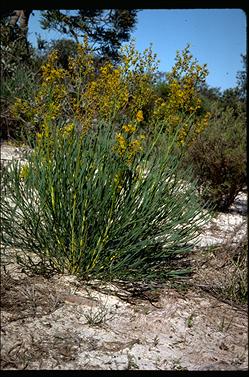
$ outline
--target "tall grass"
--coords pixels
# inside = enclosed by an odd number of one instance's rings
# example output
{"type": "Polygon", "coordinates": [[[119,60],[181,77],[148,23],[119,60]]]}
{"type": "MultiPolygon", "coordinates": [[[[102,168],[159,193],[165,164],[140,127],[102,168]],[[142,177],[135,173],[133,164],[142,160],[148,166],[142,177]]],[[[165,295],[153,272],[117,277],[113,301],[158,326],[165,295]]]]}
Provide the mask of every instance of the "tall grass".
{"type": "Polygon", "coordinates": [[[17,251],[17,261],[28,270],[49,275],[55,271],[71,273],[86,278],[98,277],[111,279],[115,278],[132,279],[162,279],[168,276],[184,273],[182,270],[174,271],[170,268],[170,261],[180,254],[188,253],[201,227],[209,218],[208,212],[204,213],[189,171],[178,170],[179,162],[171,152],[178,134],[166,138],[158,128],[148,146],[137,154],[131,163],[127,164],[126,160],[115,153],[115,131],[111,124],[99,124],[98,128],[82,136],[75,130],[67,137],[55,126],[49,137],[42,139],[28,159],[26,167],[22,167],[16,162],[12,162],[3,174],[3,183],[5,191],[1,205],[2,221],[2,238],[5,246],[15,247],[17,251]]]}

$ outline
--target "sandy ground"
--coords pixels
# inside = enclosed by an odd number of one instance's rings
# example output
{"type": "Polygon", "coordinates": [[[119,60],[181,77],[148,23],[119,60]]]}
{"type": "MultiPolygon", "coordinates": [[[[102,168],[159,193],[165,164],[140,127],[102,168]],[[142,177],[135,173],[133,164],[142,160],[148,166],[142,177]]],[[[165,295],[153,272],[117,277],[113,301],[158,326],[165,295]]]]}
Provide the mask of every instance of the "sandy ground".
{"type": "Polygon", "coordinates": [[[219,214],[203,229],[203,233],[199,238],[199,247],[184,261],[193,267],[193,274],[185,285],[184,279],[176,285],[167,284],[150,288],[133,285],[115,284],[102,284],[96,280],[88,284],[72,276],[56,275],[49,279],[39,276],[26,276],[12,258],[13,250],[9,250],[9,263],[2,268],[1,275],[1,370],[41,369],[64,370],[193,370],[248,370],[248,320],[247,307],[226,302],[212,293],[212,289],[203,289],[214,285],[217,275],[226,273],[224,255],[208,252],[210,246],[230,242],[232,236],[235,244],[247,230],[246,213],[246,195],[241,193],[229,214],[219,214]]]}

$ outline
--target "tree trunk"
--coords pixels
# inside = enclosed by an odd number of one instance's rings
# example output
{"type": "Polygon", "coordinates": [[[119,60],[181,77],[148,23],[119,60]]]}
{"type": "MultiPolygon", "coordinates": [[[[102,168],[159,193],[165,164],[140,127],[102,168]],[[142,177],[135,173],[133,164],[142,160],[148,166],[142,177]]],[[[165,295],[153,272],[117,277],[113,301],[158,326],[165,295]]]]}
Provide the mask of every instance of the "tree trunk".
{"type": "Polygon", "coordinates": [[[27,34],[28,28],[28,24],[30,15],[32,11],[33,10],[14,10],[10,18],[10,22],[9,22],[11,26],[15,26],[18,22],[19,20],[20,25],[20,29],[25,33],[23,34],[27,34]]]}
{"type": "Polygon", "coordinates": [[[32,10],[28,9],[30,10],[15,10],[11,12],[9,21],[9,25],[13,28],[18,25],[19,30],[19,34],[13,33],[13,37],[17,44],[15,48],[16,48],[18,52],[17,53],[20,59],[24,61],[30,60],[29,59],[30,55],[28,39],[27,40],[28,26],[29,18],[32,12],[32,10]]]}

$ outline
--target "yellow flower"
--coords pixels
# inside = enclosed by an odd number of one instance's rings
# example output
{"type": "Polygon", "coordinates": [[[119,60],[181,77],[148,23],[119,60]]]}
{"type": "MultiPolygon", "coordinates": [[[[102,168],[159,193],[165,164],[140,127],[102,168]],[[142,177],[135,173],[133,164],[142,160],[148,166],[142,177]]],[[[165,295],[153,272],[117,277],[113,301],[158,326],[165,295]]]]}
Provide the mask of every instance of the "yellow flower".
{"type": "Polygon", "coordinates": [[[126,146],[126,141],[124,137],[121,133],[119,133],[116,135],[116,139],[119,145],[119,147],[121,154],[124,152],[125,152],[126,146]]]}
{"type": "Polygon", "coordinates": [[[137,152],[142,149],[141,146],[141,142],[138,140],[133,140],[130,144],[129,146],[132,153],[133,154],[137,152]]]}
{"type": "Polygon", "coordinates": [[[114,182],[119,193],[121,191],[123,187],[122,184],[122,179],[120,174],[116,174],[114,178],[114,182]]]}
{"type": "MultiPolygon", "coordinates": [[[[38,132],[37,139],[51,138],[50,127],[56,127],[57,121],[68,118],[71,123],[75,118],[82,126],[83,132],[87,132],[95,120],[103,119],[121,125],[116,138],[115,152],[124,159],[132,159],[141,148],[138,142],[143,140],[143,136],[137,136],[138,141],[131,140],[135,134],[140,133],[139,125],[145,118],[142,109],[149,108],[146,118],[149,133],[155,122],[165,120],[165,131],[170,132],[178,125],[182,114],[193,115],[194,124],[193,129],[193,138],[207,126],[208,118],[197,113],[202,104],[197,88],[199,83],[203,82],[208,72],[205,65],[201,66],[195,61],[190,53],[189,46],[181,53],[177,52],[175,65],[167,76],[167,98],[161,98],[151,84],[151,75],[157,71],[158,63],[150,47],[142,53],[136,52],[135,41],[121,48],[122,56],[120,64],[115,65],[105,62],[97,71],[94,62],[94,55],[85,36],[83,43],[77,45],[77,53],[70,57],[68,70],[58,67],[58,53],[54,51],[48,56],[47,61],[41,66],[41,83],[30,100],[18,99],[11,107],[11,114],[20,122],[27,124],[34,124],[38,132]]],[[[61,131],[70,134],[70,125],[66,125],[61,131]]],[[[183,142],[186,136],[183,132],[178,136],[183,142]]]]}
{"type": "Polygon", "coordinates": [[[72,123],[68,124],[63,128],[63,135],[65,136],[71,133],[74,129],[74,124],[72,123]]]}
{"type": "Polygon", "coordinates": [[[28,164],[25,164],[21,167],[20,172],[20,177],[21,179],[25,179],[28,175],[29,171],[29,167],[28,164]]]}
{"type": "Polygon", "coordinates": [[[135,125],[127,124],[128,125],[123,125],[122,128],[126,133],[131,134],[134,132],[135,132],[136,128],[136,127],[135,125]]]}
{"type": "Polygon", "coordinates": [[[136,115],[136,120],[139,122],[143,121],[144,119],[142,110],[139,110],[136,115]]]}

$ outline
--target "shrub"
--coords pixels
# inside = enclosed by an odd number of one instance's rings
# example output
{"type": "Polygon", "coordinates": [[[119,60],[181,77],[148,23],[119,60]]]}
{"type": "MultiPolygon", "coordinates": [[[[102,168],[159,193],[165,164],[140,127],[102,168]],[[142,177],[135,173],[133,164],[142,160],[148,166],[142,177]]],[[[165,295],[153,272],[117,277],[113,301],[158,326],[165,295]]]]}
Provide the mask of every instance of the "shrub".
{"type": "Polygon", "coordinates": [[[5,139],[13,138],[16,141],[27,141],[28,135],[34,134],[34,127],[32,122],[24,123],[20,113],[18,117],[13,114],[12,107],[13,103],[16,103],[17,98],[23,98],[26,104],[26,111],[30,111],[29,97],[36,92],[39,82],[37,78],[37,73],[30,67],[19,66],[14,75],[6,76],[1,82],[1,119],[0,117],[1,125],[0,138],[5,139]]]}
{"type": "MultiPolygon", "coordinates": [[[[98,277],[137,279],[159,279],[185,271],[171,271],[168,262],[181,254],[189,252],[201,226],[209,219],[208,212],[203,213],[194,185],[187,171],[185,176],[179,173],[178,166],[179,162],[172,157],[171,150],[177,136],[176,132],[173,139],[166,139],[161,132],[155,132],[154,139],[147,149],[145,143],[130,156],[130,149],[120,150],[120,143],[113,125],[103,123],[95,130],[91,128],[87,134],[79,134],[75,127],[66,128],[50,127],[50,134],[40,139],[33,153],[28,157],[27,165],[22,167],[17,163],[12,162],[4,172],[3,180],[6,193],[1,204],[3,239],[5,245],[17,248],[17,261],[28,270],[48,275],[55,271],[77,274],[85,278],[98,277]],[[160,146],[164,145],[164,153],[158,153],[157,143],[160,138],[160,146]]],[[[126,128],[126,143],[132,137],[126,128]]]]}
{"type": "Polygon", "coordinates": [[[53,40],[49,43],[44,41],[39,42],[44,46],[43,49],[43,56],[42,54],[43,59],[51,53],[56,50],[58,55],[58,63],[62,68],[67,69],[68,69],[69,57],[75,57],[77,54],[77,43],[74,41],[70,39],[56,39],[58,40],[53,40]]]}
{"type": "Polygon", "coordinates": [[[241,112],[240,116],[234,116],[234,109],[228,108],[225,110],[216,106],[212,111],[212,116],[210,120],[209,125],[201,135],[197,138],[189,149],[185,159],[185,165],[192,164],[194,175],[198,178],[199,186],[204,202],[209,201],[217,210],[226,211],[233,202],[238,193],[242,190],[246,183],[246,122],[245,113],[241,112]],[[203,187],[207,188],[202,192],[203,187]]]}
{"type": "Polygon", "coordinates": [[[0,26],[1,38],[0,42],[1,52],[1,81],[5,77],[14,75],[16,71],[20,66],[22,64],[26,65],[30,57],[29,52],[29,46],[26,42],[25,38],[19,28],[20,27],[13,27],[9,25],[6,25],[5,21],[2,18],[0,21],[0,26]]]}
{"type": "MultiPolygon", "coordinates": [[[[27,42],[25,37],[18,26],[14,27],[5,24],[5,20],[0,20],[0,25],[1,39],[0,43],[1,53],[1,86],[0,90],[1,112],[1,116],[0,120],[1,124],[0,138],[2,139],[13,138],[19,141],[22,137],[22,132],[27,130],[32,133],[32,122],[25,124],[21,116],[17,118],[12,111],[12,106],[15,102],[17,98],[22,98],[22,100],[27,102],[27,108],[30,108],[30,103],[29,99],[34,96],[37,89],[37,63],[33,48],[27,42]]],[[[23,137],[26,141],[27,136],[23,135],[23,137]]]]}
{"type": "Polygon", "coordinates": [[[200,93],[200,85],[204,83],[208,72],[206,65],[200,66],[197,61],[190,52],[190,45],[187,45],[185,49],[180,53],[180,51],[176,52],[175,64],[170,72],[166,74],[166,81],[155,88],[161,94],[155,101],[154,116],[158,119],[167,119],[169,128],[169,131],[181,122],[182,117],[187,115],[192,118],[191,129],[190,128],[190,122],[182,123],[178,138],[179,145],[189,144],[199,134],[205,129],[208,123],[210,113],[203,111],[200,93]]]}
{"type": "MultiPolygon", "coordinates": [[[[200,104],[197,88],[198,84],[204,80],[207,74],[206,68],[198,65],[196,61],[192,61],[192,56],[187,48],[182,52],[183,57],[178,53],[175,65],[171,74],[168,75],[169,87],[169,96],[165,99],[159,97],[154,86],[154,74],[157,69],[156,55],[152,52],[151,48],[146,49],[142,54],[135,50],[134,42],[120,50],[122,58],[119,64],[115,64],[109,61],[104,62],[102,66],[96,66],[96,61],[86,39],[82,45],[78,44],[76,54],[68,58],[67,70],[59,64],[60,56],[54,49],[41,69],[42,80],[41,85],[34,95],[28,99],[18,98],[12,108],[12,116],[21,120],[27,125],[32,124],[39,133],[44,132],[44,124],[51,120],[55,123],[65,119],[69,122],[78,122],[79,127],[86,131],[101,119],[117,125],[136,120],[138,112],[140,112],[142,121],[139,126],[148,133],[152,131],[151,126],[155,120],[164,121],[168,132],[174,132],[174,128],[179,124],[182,116],[186,114],[196,118],[192,125],[192,135],[198,134],[206,126],[208,114],[197,115],[200,104]]],[[[179,142],[183,145],[188,133],[188,124],[184,123],[179,134],[179,142]]]]}

